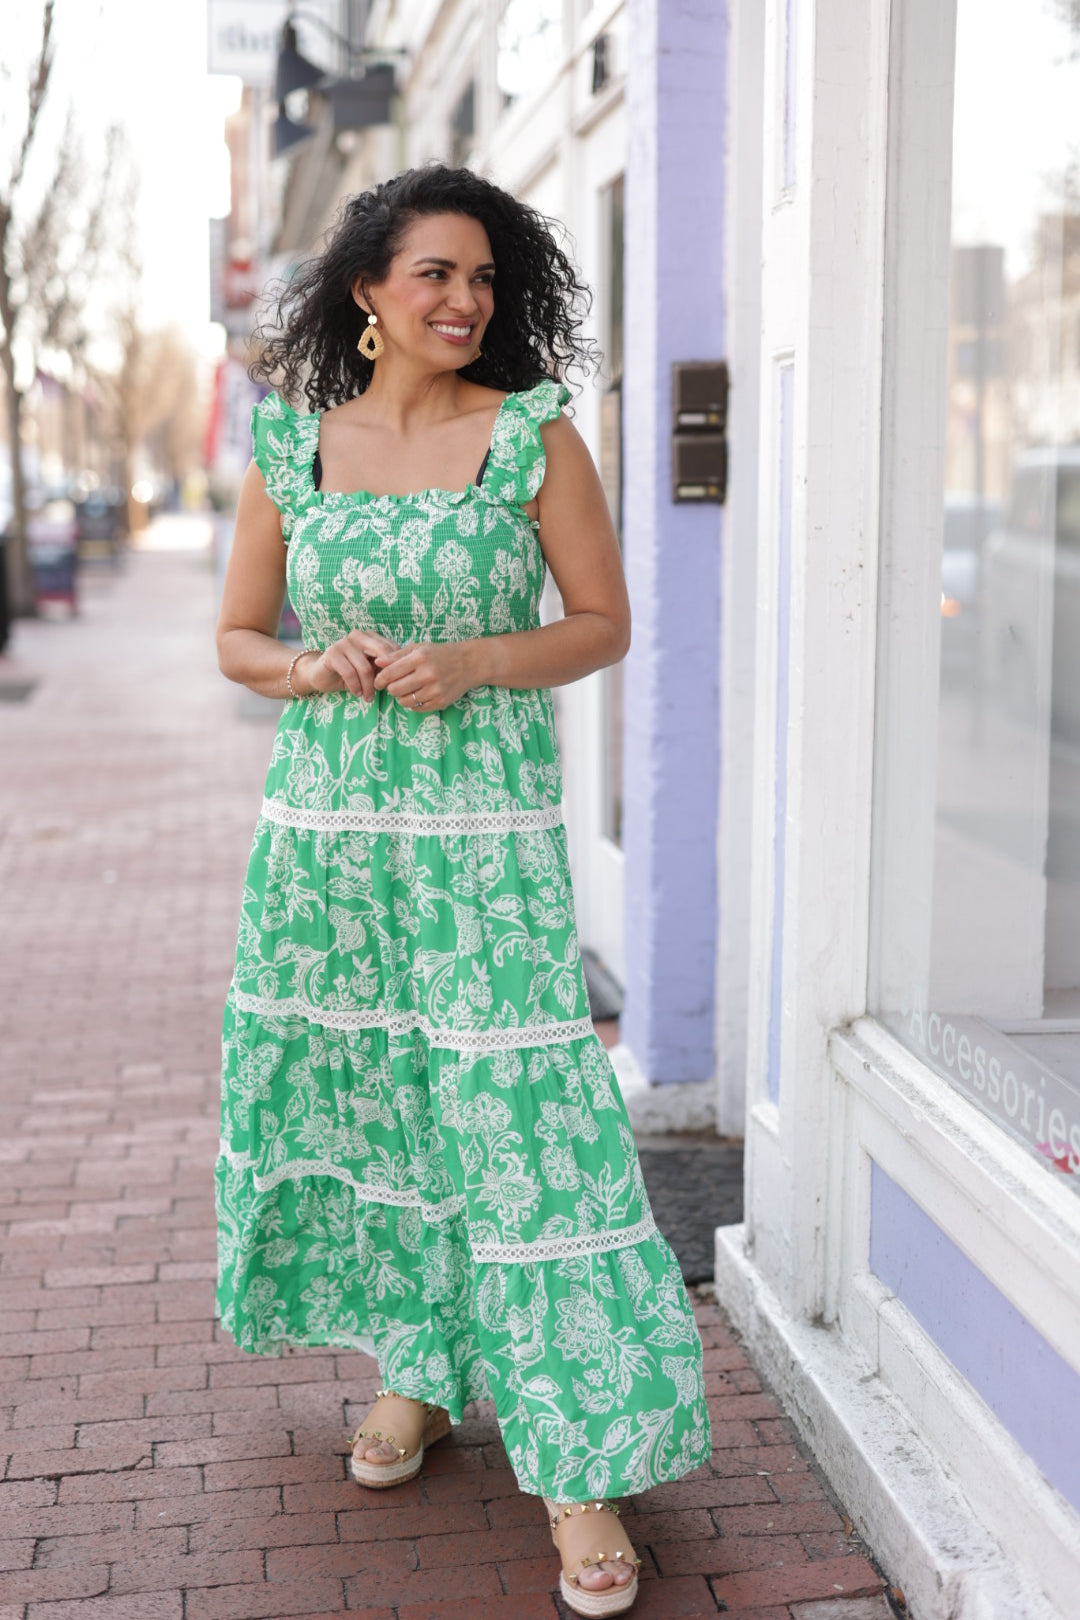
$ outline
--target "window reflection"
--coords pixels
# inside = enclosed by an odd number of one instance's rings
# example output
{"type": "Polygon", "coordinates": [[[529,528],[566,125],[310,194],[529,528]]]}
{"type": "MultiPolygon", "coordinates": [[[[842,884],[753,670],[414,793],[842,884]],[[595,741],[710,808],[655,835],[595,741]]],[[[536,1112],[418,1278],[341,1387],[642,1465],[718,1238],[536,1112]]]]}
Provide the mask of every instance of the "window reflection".
{"type": "MultiPolygon", "coordinates": [[[[877,919],[879,983],[906,987],[878,1011],[910,1047],[1080,1191],[1080,183],[1080,7],[1069,0],[959,0],[940,589],[940,681],[936,714],[906,717],[927,735],[923,785],[891,784],[914,816],[934,816],[922,847],[932,870],[912,872],[906,917],[877,919]],[[1008,117],[1002,117],[1002,86],[1008,86],[1008,117]]],[[[888,747],[878,754],[888,788],[888,747]]]]}
{"type": "Polygon", "coordinates": [[[537,89],[551,76],[558,64],[562,42],[562,0],[507,0],[499,20],[497,42],[497,80],[505,106],[537,89]]]}

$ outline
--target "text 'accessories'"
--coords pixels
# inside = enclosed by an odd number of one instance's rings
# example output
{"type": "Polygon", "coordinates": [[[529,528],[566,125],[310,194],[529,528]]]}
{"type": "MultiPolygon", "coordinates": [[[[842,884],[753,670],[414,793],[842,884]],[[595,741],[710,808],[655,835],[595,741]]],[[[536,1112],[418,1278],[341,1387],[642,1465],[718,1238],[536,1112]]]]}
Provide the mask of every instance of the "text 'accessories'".
{"type": "Polygon", "coordinates": [[[367,318],[367,325],[357,344],[358,352],[372,363],[382,355],[385,346],[383,338],[377,327],[377,317],[374,313],[370,313],[367,318]]]}

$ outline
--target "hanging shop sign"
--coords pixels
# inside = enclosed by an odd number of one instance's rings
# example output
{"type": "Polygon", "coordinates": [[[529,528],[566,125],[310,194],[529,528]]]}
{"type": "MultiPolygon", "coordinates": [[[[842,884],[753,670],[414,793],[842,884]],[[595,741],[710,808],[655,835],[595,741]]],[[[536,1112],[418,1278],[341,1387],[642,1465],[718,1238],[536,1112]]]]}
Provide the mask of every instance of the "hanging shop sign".
{"type": "MultiPolygon", "coordinates": [[[[238,76],[245,85],[257,88],[273,88],[282,29],[291,11],[289,0],[208,0],[208,33],[207,68],[209,73],[238,76]]],[[[328,48],[323,30],[305,25],[305,19],[299,15],[296,20],[304,53],[329,66],[328,48]]],[[[336,8],[331,0],[305,0],[304,11],[322,17],[331,28],[336,20],[336,8]]]]}

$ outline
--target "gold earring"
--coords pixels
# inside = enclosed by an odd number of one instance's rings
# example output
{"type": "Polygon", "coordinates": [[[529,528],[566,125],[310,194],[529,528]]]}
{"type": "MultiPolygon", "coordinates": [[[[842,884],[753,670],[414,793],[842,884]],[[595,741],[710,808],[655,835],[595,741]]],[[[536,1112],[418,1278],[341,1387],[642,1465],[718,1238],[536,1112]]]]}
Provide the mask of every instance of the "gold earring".
{"type": "Polygon", "coordinates": [[[385,346],[382,335],[377,329],[377,318],[374,313],[370,313],[367,318],[367,326],[360,338],[357,345],[358,352],[371,362],[375,361],[383,354],[385,346]]]}

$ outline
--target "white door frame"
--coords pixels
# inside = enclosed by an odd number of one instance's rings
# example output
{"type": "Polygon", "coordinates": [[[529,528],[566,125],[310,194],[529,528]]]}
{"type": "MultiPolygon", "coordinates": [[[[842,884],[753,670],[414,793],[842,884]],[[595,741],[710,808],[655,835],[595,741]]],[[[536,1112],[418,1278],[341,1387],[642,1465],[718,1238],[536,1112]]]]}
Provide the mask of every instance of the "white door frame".
{"type": "Polygon", "coordinates": [[[765,13],[759,0],[734,0],[730,13],[729,54],[729,136],[727,158],[726,299],[731,393],[728,430],[729,476],[721,560],[720,789],[718,869],[717,1034],[717,1132],[725,1136],[745,1136],[750,920],[750,857],[753,816],[755,695],[755,631],[757,590],[759,413],[760,409],[762,178],[765,13]]]}
{"type": "Polygon", "coordinates": [[[761,220],[761,307],[756,684],[747,1085],[747,1217],[757,1263],[796,1316],[820,1317],[830,1294],[825,1241],[830,1120],[829,1033],[864,1011],[874,704],[876,553],[889,6],[886,0],[770,0],[765,8],[761,220]]]}

